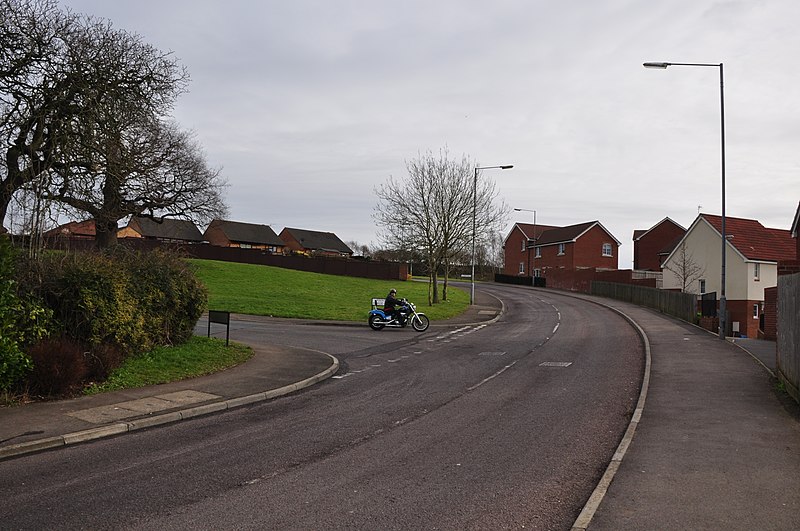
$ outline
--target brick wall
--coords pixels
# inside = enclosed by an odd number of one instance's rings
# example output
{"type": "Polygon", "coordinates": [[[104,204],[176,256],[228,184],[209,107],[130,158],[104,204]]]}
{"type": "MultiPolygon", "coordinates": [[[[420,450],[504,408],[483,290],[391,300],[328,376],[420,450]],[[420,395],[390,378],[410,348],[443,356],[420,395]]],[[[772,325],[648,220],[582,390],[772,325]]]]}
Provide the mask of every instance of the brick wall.
{"type": "Polygon", "coordinates": [[[634,269],[640,270],[661,271],[661,258],[658,253],[684,234],[684,230],[670,221],[664,221],[641,237],[638,241],[634,241],[634,269]]]}

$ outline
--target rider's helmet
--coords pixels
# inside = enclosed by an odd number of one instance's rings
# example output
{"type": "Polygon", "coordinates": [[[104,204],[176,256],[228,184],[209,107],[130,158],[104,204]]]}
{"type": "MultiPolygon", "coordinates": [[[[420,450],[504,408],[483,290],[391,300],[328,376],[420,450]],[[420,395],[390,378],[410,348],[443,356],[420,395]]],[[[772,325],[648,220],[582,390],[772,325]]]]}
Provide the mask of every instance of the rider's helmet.
{"type": "Polygon", "coordinates": [[[397,290],[393,288],[392,288],[389,293],[392,294],[396,294],[397,292],[397,290]]]}

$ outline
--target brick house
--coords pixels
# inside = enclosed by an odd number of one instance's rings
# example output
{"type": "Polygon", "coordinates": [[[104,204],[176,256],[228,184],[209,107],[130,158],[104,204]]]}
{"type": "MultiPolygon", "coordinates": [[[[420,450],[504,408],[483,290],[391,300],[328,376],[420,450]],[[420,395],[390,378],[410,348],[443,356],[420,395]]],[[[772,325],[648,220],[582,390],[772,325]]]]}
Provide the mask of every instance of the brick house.
{"type": "Polygon", "coordinates": [[[204,241],[203,236],[192,221],[169,218],[165,218],[161,221],[156,221],[150,218],[140,217],[133,216],[130,220],[127,225],[118,231],[117,238],[141,238],[145,239],[171,243],[200,243],[204,241]]]}
{"type": "Polygon", "coordinates": [[[209,225],[204,234],[204,238],[211,244],[216,246],[260,249],[275,253],[282,253],[285,248],[285,244],[269,225],[265,225],[215,219],[209,225]]]}
{"type": "Polygon", "coordinates": [[[348,257],[353,255],[353,251],[337,237],[334,233],[292,228],[287,227],[282,230],[279,236],[289,250],[299,253],[330,256],[348,257]]]}
{"type": "Polygon", "coordinates": [[[516,223],[505,240],[504,249],[504,274],[509,275],[534,276],[547,276],[548,270],[559,269],[571,270],[584,269],[618,270],[618,249],[621,244],[598,220],[584,223],[562,227],[539,225],[516,223]]]}
{"type": "Polygon", "coordinates": [[[80,221],[72,221],[50,230],[43,233],[44,238],[55,238],[60,237],[74,239],[94,240],[96,235],[96,228],[94,219],[80,221]]]}
{"type": "MultiPolygon", "coordinates": [[[[726,296],[731,330],[726,331],[753,337],[758,336],[759,322],[765,299],[763,290],[777,285],[778,261],[795,260],[796,250],[790,231],[765,227],[756,220],[726,217],[726,296]]],[[[714,292],[720,294],[721,268],[721,216],[700,214],[692,224],[674,250],[664,261],[663,289],[682,289],[678,263],[679,255],[678,249],[685,244],[687,254],[703,271],[702,276],[687,287],[686,291],[699,295],[714,292]]]]}
{"type": "Polygon", "coordinates": [[[662,262],[673,250],[686,233],[686,229],[669,218],[666,217],[648,230],[635,230],[633,236],[633,269],[640,271],[662,271],[662,262]]]}

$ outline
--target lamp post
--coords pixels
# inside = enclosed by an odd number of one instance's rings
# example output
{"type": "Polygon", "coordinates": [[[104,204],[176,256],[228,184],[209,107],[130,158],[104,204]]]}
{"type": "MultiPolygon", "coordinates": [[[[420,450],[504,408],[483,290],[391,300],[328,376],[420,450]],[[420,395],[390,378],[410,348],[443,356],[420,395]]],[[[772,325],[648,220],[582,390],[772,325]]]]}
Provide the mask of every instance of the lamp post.
{"type": "MultiPolygon", "coordinates": [[[[533,244],[535,249],[536,237],[536,211],[534,210],[519,208],[514,208],[513,211],[524,212],[529,212],[533,213],[533,244]]],[[[528,248],[528,269],[533,280],[533,276],[534,277],[531,265],[530,252],[530,246],[527,246],[527,242],[526,245],[528,248]]]]}
{"type": "Polygon", "coordinates": [[[492,166],[480,167],[476,166],[474,170],[473,191],[472,228],[472,256],[471,279],[470,304],[474,306],[475,295],[474,297],[475,287],[475,272],[476,250],[476,218],[477,196],[477,182],[479,170],[490,169],[504,169],[502,170],[513,168],[513,165],[500,165],[498,166],[492,166]]]}
{"type": "Polygon", "coordinates": [[[719,338],[724,340],[725,338],[727,324],[726,305],[726,205],[725,200],[726,196],[725,187],[725,133],[724,110],[724,88],[723,63],[681,63],[659,62],[644,62],[643,67],[650,68],[665,69],[670,66],[686,66],[713,67],[719,69],[720,87],[720,97],[721,139],[721,207],[722,211],[721,218],[721,278],[719,332],[719,338]]]}

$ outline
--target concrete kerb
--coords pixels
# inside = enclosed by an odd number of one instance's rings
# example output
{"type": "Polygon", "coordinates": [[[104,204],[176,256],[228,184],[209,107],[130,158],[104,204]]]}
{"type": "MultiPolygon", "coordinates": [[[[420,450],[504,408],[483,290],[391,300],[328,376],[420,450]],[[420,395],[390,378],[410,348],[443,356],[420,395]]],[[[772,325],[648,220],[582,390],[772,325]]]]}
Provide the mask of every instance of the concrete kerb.
{"type": "Polygon", "coordinates": [[[628,427],[600,481],[590,496],[572,527],[572,531],[585,531],[589,526],[594,515],[602,502],[615,475],[632,441],[641,418],[649,389],[651,366],[651,351],[649,339],[643,329],[629,316],[619,309],[594,301],[592,301],[617,313],[626,319],[633,327],[643,340],[645,349],[645,367],[642,385],[636,407],[632,416],[628,427]]]}
{"type": "Polygon", "coordinates": [[[70,433],[59,436],[36,440],[0,448],[0,460],[68,445],[81,443],[134,431],[184,420],[275,398],[289,394],[313,385],[332,376],[338,371],[340,364],[337,358],[327,353],[320,352],[331,358],[331,366],[318,374],[299,382],[268,391],[211,403],[164,414],[70,433]]]}

